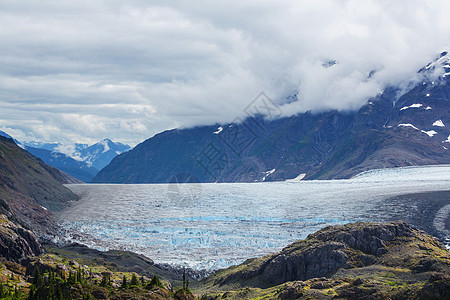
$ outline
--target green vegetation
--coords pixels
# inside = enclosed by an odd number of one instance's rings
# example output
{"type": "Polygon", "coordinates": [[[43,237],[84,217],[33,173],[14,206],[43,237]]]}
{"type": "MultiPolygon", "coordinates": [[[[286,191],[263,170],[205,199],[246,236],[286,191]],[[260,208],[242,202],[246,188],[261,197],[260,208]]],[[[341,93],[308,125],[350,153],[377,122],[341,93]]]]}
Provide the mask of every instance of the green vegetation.
{"type": "Polygon", "coordinates": [[[171,284],[165,280],[161,280],[155,273],[150,279],[146,276],[139,276],[134,272],[124,272],[110,269],[108,265],[81,265],[75,261],[59,255],[51,254],[46,254],[38,257],[26,259],[23,263],[26,267],[16,263],[4,260],[0,262],[0,299],[27,299],[31,300],[38,299],[53,299],[57,300],[68,299],[186,299],[196,299],[191,292],[181,288],[176,291],[173,290],[171,284]]]}

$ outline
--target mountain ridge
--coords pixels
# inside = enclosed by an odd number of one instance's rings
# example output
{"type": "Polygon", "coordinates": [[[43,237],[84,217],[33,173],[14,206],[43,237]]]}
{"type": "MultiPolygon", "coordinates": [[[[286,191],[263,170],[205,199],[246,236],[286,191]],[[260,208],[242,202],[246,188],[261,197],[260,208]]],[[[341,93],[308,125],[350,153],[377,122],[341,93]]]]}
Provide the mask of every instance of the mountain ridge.
{"type": "Polygon", "coordinates": [[[35,156],[40,158],[46,163],[66,173],[82,182],[90,182],[98,172],[98,171],[104,167],[117,155],[131,149],[128,145],[113,141],[109,139],[104,139],[92,145],[78,143],[70,147],[66,147],[57,142],[15,142],[20,146],[35,156]]]}
{"type": "Polygon", "coordinates": [[[56,226],[52,218],[52,211],[58,211],[67,206],[72,202],[79,198],[62,184],[67,183],[67,174],[62,173],[61,171],[48,165],[16,145],[12,139],[0,137],[0,199],[5,209],[12,214],[15,219],[19,220],[22,225],[32,229],[39,237],[52,236],[56,231],[56,226]]]}

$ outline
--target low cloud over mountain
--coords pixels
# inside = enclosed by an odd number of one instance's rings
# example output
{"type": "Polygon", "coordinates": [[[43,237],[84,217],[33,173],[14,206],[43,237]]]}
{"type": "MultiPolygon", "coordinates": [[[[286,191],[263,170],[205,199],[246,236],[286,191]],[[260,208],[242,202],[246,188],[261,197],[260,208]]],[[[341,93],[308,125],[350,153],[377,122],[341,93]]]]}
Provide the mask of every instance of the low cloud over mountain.
{"type": "Polygon", "coordinates": [[[181,0],[164,3],[153,1],[41,1],[27,0],[18,2],[5,0],[0,9],[0,26],[9,30],[0,31],[0,90],[1,130],[19,139],[92,143],[104,136],[114,136],[117,140],[133,145],[166,128],[231,122],[236,117],[244,114],[243,109],[262,91],[278,102],[297,92],[298,99],[282,107],[285,115],[312,110],[321,111],[333,109],[347,110],[356,109],[388,85],[403,85],[417,77],[417,70],[450,46],[449,1],[425,1],[394,2],[385,0],[350,1],[185,1],[181,0]]]}

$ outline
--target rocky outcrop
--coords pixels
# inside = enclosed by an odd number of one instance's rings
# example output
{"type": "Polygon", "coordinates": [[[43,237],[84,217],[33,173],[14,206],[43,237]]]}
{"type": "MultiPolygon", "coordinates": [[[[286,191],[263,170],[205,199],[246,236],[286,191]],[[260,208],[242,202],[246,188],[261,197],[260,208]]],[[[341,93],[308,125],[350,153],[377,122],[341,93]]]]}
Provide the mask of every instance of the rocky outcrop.
{"type": "Polygon", "coordinates": [[[34,256],[42,254],[42,249],[35,235],[30,231],[10,221],[6,215],[0,213],[0,256],[10,261],[18,262],[21,260],[30,256],[34,256]]]}
{"type": "Polygon", "coordinates": [[[419,231],[404,222],[393,222],[395,223],[381,224],[377,224],[357,223],[340,226],[331,226],[323,229],[309,236],[308,239],[313,239],[328,243],[329,242],[335,242],[340,244],[347,248],[357,249],[366,254],[377,256],[387,252],[387,244],[397,238],[402,237],[413,237],[419,233],[419,231]]]}
{"type": "Polygon", "coordinates": [[[450,256],[441,243],[435,238],[403,222],[394,222],[386,224],[366,223],[355,223],[328,227],[308,236],[307,239],[299,241],[288,246],[278,253],[257,259],[248,260],[242,265],[218,272],[210,278],[215,286],[227,286],[235,284],[256,287],[268,287],[291,281],[306,280],[314,278],[329,277],[341,270],[359,268],[378,264],[391,267],[403,267],[418,272],[445,270],[450,271],[450,256]]]}

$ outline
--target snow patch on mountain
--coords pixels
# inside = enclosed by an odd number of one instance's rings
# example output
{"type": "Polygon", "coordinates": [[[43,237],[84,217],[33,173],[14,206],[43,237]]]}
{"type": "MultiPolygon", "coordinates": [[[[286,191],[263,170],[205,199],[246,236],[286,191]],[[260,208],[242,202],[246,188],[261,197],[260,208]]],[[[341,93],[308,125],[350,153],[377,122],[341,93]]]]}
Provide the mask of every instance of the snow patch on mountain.
{"type": "Polygon", "coordinates": [[[262,181],[265,181],[269,175],[270,175],[274,173],[276,169],[273,169],[266,172],[262,172],[265,174],[263,178],[262,177],[262,181]]]}
{"type": "Polygon", "coordinates": [[[424,68],[427,70],[428,70],[432,69],[436,67],[441,67],[446,68],[448,64],[450,61],[450,57],[448,53],[449,52],[443,52],[439,58],[435,61],[429,64],[424,68]]]}
{"type": "Polygon", "coordinates": [[[418,128],[411,124],[399,124],[398,127],[410,127],[414,129],[419,130],[418,128]]]}
{"type": "Polygon", "coordinates": [[[401,110],[405,110],[411,108],[419,108],[423,106],[423,104],[417,103],[415,104],[413,104],[409,106],[405,106],[400,109],[401,110]]]}
{"type": "Polygon", "coordinates": [[[437,134],[437,132],[433,130],[427,131],[422,130],[420,131],[426,134],[431,137],[432,137],[437,134]]]}
{"type": "Polygon", "coordinates": [[[218,134],[223,131],[223,127],[218,127],[218,130],[212,133],[214,134],[218,134]]]}
{"type": "Polygon", "coordinates": [[[299,182],[306,177],[306,173],[302,173],[300,174],[296,177],[292,179],[288,179],[284,181],[286,182],[299,182]]]}
{"type": "Polygon", "coordinates": [[[439,120],[435,121],[432,125],[434,126],[441,127],[445,127],[445,125],[440,118],[439,120]]]}
{"type": "Polygon", "coordinates": [[[109,140],[105,139],[100,142],[100,143],[103,147],[104,148],[102,153],[105,153],[109,151],[110,149],[109,144],[109,140]]]}

